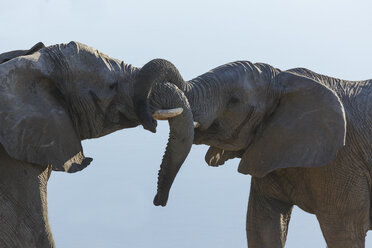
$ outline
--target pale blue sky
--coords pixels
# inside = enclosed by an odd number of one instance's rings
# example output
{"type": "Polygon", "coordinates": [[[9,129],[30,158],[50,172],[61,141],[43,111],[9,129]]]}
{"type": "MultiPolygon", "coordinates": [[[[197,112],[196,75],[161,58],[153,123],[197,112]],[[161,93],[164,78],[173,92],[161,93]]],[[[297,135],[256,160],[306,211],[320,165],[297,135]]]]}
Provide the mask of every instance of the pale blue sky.
{"type": "MultiPolygon", "coordinates": [[[[372,2],[368,0],[328,0],[238,1],[234,0],[214,1],[191,0],[185,1],[138,1],[28,0],[2,1],[0,11],[0,52],[29,47],[40,40],[49,45],[73,40],[88,44],[109,55],[140,67],[153,58],[161,57],[171,61],[179,68],[185,79],[190,79],[224,63],[242,59],[254,62],[265,62],[281,69],[297,67],[306,67],[320,73],[345,79],[357,80],[372,78],[372,2]]],[[[48,201],[50,222],[56,243],[59,248],[89,247],[93,248],[110,247],[140,248],[155,247],[161,248],[246,247],[245,228],[245,218],[251,178],[237,173],[238,160],[230,161],[220,168],[209,168],[204,161],[206,146],[194,146],[175,182],[169,198],[168,206],[164,208],[154,207],[152,202],[156,189],[156,176],[168,135],[168,123],[160,123],[156,135],[144,131],[141,127],[120,131],[103,138],[83,142],[86,155],[94,158],[93,164],[82,172],[74,174],[53,173],[48,186],[48,201]]],[[[292,215],[287,244],[287,248],[326,247],[315,217],[296,208],[292,215]]],[[[368,232],[366,247],[372,247],[372,233],[368,232]]]]}

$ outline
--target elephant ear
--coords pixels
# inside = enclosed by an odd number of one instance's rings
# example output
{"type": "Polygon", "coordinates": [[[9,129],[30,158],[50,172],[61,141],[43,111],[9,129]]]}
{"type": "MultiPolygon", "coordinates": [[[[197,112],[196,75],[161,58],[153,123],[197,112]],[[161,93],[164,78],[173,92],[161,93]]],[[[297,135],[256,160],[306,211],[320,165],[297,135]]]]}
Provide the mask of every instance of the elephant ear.
{"type": "Polygon", "coordinates": [[[16,50],[0,54],[0,64],[8,61],[14,58],[21,56],[29,55],[34,53],[45,47],[43,43],[42,42],[38,42],[38,43],[28,50],[16,50]]]}
{"type": "Polygon", "coordinates": [[[244,153],[238,169],[240,173],[261,177],[276,169],[292,167],[317,167],[325,165],[334,159],[338,150],[345,145],[346,125],[346,120],[343,106],[336,94],[325,86],[311,79],[295,74],[287,72],[282,72],[275,77],[275,85],[281,88],[282,93],[278,107],[269,118],[253,143],[244,153]]]}
{"type": "Polygon", "coordinates": [[[63,105],[62,101],[57,96],[55,87],[51,82],[46,79],[42,79],[35,70],[28,69],[20,60],[14,60],[11,62],[0,66],[0,143],[11,157],[20,160],[45,166],[52,165],[53,170],[61,171],[74,172],[78,171],[86,167],[93,159],[84,157],[81,144],[68,113],[63,105]]]}

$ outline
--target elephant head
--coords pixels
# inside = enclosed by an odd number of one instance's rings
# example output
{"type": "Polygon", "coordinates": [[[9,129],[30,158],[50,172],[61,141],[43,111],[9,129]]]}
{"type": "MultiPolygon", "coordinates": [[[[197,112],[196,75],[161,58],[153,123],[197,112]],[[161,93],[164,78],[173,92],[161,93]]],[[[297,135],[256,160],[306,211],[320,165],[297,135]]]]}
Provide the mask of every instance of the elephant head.
{"type": "MultiPolygon", "coordinates": [[[[281,168],[294,167],[315,167],[322,166],[334,159],[338,150],[344,146],[346,127],[344,108],[337,95],[326,85],[320,82],[292,72],[281,71],[265,64],[253,64],[247,61],[239,61],[221,66],[187,82],[182,81],[182,77],[175,75],[177,87],[183,90],[191,106],[194,121],[198,122],[198,126],[195,130],[194,144],[205,144],[211,146],[206,155],[206,163],[214,166],[222,164],[228,159],[236,157],[241,157],[238,171],[245,174],[262,177],[274,170],[281,168]]],[[[151,112],[143,105],[135,108],[139,111],[151,112]]],[[[141,102],[145,102],[146,92],[141,95],[141,102]]],[[[147,118],[140,118],[142,123],[149,123],[147,118]]],[[[167,71],[171,74],[178,71],[172,68],[167,71]]],[[[151,89],[150,85],[145,89],[151,89]]]]}
{"type": "MultiPolygon", "coordinates": [[[[84,156],[80,140],[100,137],[120,129],[134,127],[140,124],[133,105],[137,102],[134,89],[142,74],[150,75],[146,68],[141,69],[109,57],[88,46],[75,42],[70,43],[47,47],[28,56],[13,57],[13,59],[0,65],[0,142],[10,156],[16,159],[45,166],[51,165],[53,170],[60,171],[74,172],[82,170],[93,160],[84,156]]],[[[159,174],[162,191],[156,198],[166,202],[170,186],[179,167],[172,167],[172,165],[182,163],[191,148],[193,133],[191,109],[184,93],[172,84],[164,83],[154,87],[150,98],[151,102],[148,106],[156,119],[169,119],[170,131],[169,146],[179,146],[181,142],[183,149],[175,151],[167,147],[159,174]],[[183,125],[187,127],[181,131],[178,127],[183,125]]],[[[162,80],[162,73],[153,70],[150,74],[151,78],[162,80]]]]}

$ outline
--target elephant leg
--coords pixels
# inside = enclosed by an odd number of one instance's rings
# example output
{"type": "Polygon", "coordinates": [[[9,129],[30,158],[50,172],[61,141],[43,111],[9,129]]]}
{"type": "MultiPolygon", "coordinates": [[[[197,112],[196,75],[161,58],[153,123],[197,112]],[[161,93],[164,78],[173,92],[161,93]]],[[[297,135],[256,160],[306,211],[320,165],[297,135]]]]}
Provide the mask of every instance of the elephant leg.
{"type": "Polygon", "coordinates": [[[332,209],[328,212],[318,213],[316,215],[320,225],[323,235],[325,238],[328,248],[365,248],[365,238],[370,226],[370,216],[369,204],[363,204],[357,201],[350,201],[350,203],[348,204],[345,203],[345,207],[346,211],[340,211],[337,209],[332,209]],[[354,205],[353,207],[353,211],[351,211],[348,205],[354,205]],[[363,206],[356,206],[360,204],[363,206]]]}
{"type": "Polygon", "coordinates": [[[372,204],[371,202],[370,211],[370,220],[369,223],[370,221],[369,230],[372,230],[372,204]]]}
{"type": "Polygon", "coordinates": [[[246,226],[248,245],[249,248],[283,248],[285,244],[287,235],[288,227],[293,205],[265,196],[256,183],[254,178],[252,178],[252,182],[248,207],[247,220],[246,226]]]}
{"type": "Polygon", "coordinates": [[[0,145],[0,248],[21,248],[25,247],[32,248],[50,248],[55,247],[53,238],[50,229],[48,221],[47,200],[47,182],[50,176],[52,170],[50,166],[44,167],[19,161],[9,157],[0,145]]]}
{"type": "Polygon", "coordinates": [[[339,222],[342,218],[344,221],[344,216],[317,216],[318,220],[320,224],[323,235],[325,238],[328,248],[365,248],[365,239],[367,231],[368,231],[369,223],[364,222],[358,223],[359,222],[351,219],[349,223],[339,222]]]}
{"type": "MultiPolygon", "coordinates": [[[[333,175],[337,183],[336,187],[329,187],[322,199],[320,204],[321,208],[316,211],[316,215],[327,244],[329,248],[365,248],[365,238],[370,226],[370,190],[368,180],[365,180],[357,174],[349,174],[347,179],[341,182],[334,173],[333,175]]],[[[329,179],[328,181],[330,185],[334,186],[334,182],[329,179]]]]}

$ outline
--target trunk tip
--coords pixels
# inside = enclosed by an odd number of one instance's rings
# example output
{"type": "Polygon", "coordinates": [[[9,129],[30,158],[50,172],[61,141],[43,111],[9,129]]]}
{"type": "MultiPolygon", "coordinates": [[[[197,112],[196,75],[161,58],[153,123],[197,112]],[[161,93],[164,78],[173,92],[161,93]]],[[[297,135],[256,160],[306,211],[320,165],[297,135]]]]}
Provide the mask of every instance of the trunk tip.
{"type": "Polygon", "coordinates": [[[162,197],[158,194],[157,194],[154,199],[153,202],[154,205],[156,206],[160,206],[165,207],[167,204],[168,197],[162,197]]]}

